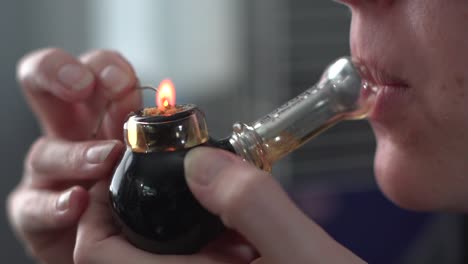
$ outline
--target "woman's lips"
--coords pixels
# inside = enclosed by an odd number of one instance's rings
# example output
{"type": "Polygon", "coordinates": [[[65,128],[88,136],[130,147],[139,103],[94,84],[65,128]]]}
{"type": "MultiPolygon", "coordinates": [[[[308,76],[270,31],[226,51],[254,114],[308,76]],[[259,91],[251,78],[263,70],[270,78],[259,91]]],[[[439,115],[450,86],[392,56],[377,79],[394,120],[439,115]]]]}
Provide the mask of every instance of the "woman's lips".
{"type": "Polygon", "coordinates": [[[410,87],[407,81],[389,73],[381,68],[376,67],[375,64],[366,63],[361,61],[360,66],[361,74],[364,81],[367,82],[367,87],[372,90],[374,105],[369,115],[369,119],[374,122],[385,124],[389,124],[393,122],[401,120],[407,105],[409,104],[409,95],[410,87]]]}
{"type": "Polygon", "coordinates": [[[404,86],[392,86],[384,85],[377,88],[378,90],[373,109],[369,116],[370,120],[378,123],[389,124],[392,122],[396,122],[401,121],[406,108],[405,106],[409,104],[408,97],[408,87],[404,86]]]}

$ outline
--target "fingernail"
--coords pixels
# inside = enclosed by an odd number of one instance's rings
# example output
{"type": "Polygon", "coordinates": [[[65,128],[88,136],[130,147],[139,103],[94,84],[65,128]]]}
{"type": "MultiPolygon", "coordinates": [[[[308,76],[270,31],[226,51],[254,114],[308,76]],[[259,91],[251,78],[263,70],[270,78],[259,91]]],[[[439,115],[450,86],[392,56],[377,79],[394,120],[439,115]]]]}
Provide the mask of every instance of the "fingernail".
{"type": "Polygon", "coordinates": [[[100,74],[100,77],[104,85],[114,93],[116,94],[120,92],[125,88],[129,86],[130,84],[131,79],[128,73],[116,66],[112,65],[105,67],[100,74]]]}
{"type": "Polygon", "coordinates": [[[59,211],[65,211],[69,209],[69,204],[71,195],[73,191],[73,189],[68,191],[67,191],[59,196],[59,197],[56,203],[56,209],[59,211]]]}
{"type": "Polygon", "coordinates": [[[220,175],[222,170],[234,161],[226,154],[219,150],[212,149],[200,147],[194,149],[189,152],[185,158],[184,162],[185,172],[187,179],[197,184],[202,185],[208,185],[216,179],[220,175]]]}
{"type": "Polygon", "coordinates": [[[61,67],[58,72],[58,80],[68,87],[74,90],[81,90],[89,86],[93,82],[93,77],[91,73],[82,67],[78,65],[72,64],[68,64],[61,67]]]}
{"type": "Polygon", "coordinates": [[[89,163],[96,164],[103,163],[101,162],[105,161],[117,143],[113,142],[94,146],[93,146],[87,150],[86,155],[86,159],[89,163]]]}

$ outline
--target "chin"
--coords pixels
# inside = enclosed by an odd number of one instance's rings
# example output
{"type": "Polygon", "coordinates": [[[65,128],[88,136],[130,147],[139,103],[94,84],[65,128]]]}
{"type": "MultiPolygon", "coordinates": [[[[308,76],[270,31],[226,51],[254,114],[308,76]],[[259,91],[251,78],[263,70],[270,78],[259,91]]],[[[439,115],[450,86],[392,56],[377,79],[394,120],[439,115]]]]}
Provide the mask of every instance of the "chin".
{"type": "Polygon", "coordinates": [[[377,184],[386,197],[401,208],[418,211],[436,211],[451,210],[448,201],[450,200],[445,187],[440,179],[448,176],[433,166],[428,166],[427,161],[421,156],[415,157],[413,153],[408,153],[403,149],[389,143],[380,141],[378,145],[374,163],[374,167],[377,184]]]}

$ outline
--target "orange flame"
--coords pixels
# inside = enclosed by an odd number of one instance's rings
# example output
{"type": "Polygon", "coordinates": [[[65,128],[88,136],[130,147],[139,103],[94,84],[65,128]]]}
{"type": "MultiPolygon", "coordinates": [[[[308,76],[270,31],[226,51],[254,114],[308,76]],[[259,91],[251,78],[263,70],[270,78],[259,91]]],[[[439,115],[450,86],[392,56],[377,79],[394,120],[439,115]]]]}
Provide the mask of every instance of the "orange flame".
{"type": "Polygon", "coordinates": [[[158,109],[163,110],[172,106],[175,106],[176,102],[176,94],[174,85],[170,79],[164,79],[160,84],[158,88],[158,92],[156,94],[156,104],[158,108],[158,109]]]}

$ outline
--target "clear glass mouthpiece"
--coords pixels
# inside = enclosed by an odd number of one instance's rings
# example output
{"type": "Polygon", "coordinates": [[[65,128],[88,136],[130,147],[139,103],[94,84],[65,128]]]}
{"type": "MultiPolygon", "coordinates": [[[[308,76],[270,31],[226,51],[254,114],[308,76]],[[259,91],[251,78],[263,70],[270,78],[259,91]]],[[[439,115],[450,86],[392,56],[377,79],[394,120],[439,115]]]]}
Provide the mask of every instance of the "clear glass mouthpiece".
{"type": "Polygon", "coordinates": [[[272,164],[319,134],[326,129],[343,120],[360,119],[366,118],[373,106],[376,93],[375,89],[361,78],[360,72],[364,72],[362,66],[353,62],[350,57],[344,57],[337,60],[326,69],[318,83],[272,112],[249,125],[238,123],[234,124],[230,143],[238,154],[258,167],[267,171],[271,170],[272,164]]]}

